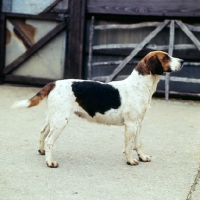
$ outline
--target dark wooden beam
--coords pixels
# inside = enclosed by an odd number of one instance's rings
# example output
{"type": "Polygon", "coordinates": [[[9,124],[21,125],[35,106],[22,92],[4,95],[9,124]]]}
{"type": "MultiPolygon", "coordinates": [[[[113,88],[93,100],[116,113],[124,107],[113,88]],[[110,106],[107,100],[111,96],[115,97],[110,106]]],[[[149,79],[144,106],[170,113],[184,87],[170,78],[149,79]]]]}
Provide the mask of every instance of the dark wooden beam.
{"type": "Polygon", "coordinates": [[[3,70],[5,66],[5,42],[6,38],[5,40],[6,34],[6,21],[4,13],[2,11],[2,0],[0,0],[0,84],[4,83],[3,82],[3,70]]]}
{"type": "Polygon", "coordinates": [[[26,76],[12,75],[6,75],[5,78],[5,82],[15,83],[22,84],[20,83],[40,85],[42,86],[47,84],[48,83],[55,81],[56,80],[50,79],[41,78],[35,77],[26,76]]]}
{"type": "Polygon", "coordinates": [[[60,15],[57,13],[41,13],[38,15],[25,14],[15,13],[5,13],[6,17],[13,18],[11,17],[15,18],[19,18],[32,19],[42,20],[59,21],[63,21],[64,15],[62,15],[64,14],[60,15]]]}
{"type": "Polygon", "coordinates": [[[41,12],[42,13],[50,12],[56,5],[62,1],[63,0],[55,0],[54,2],[41,12]]]}
{"type": "Polygon", "coordinates": [[[200,17],[200,5],[199,0],[185,1],[179,0],[173,1],[175,0],[167,0],[163,1],[157,0],[143,0],[137,1],[139,0],[123,0],[123,2],[120,0],[88,0],[87,7],[87,13],[92,14],[105,14],[124,15],[145,16],[176,17],[200,17]]]}
{"type": "Polygon", "coordinates": [[[10,64],[3,70],[3,73],[6,74],[10,73],[11,71],[15,69],[26,60],[37,51],[53,38],[66,27],[66,22],[65,22],[58,24],[55,28],[46,35],[35,44],[23,54],[10,64]]]}
{"type": "Polygon", "coordinates": [[[83,57],[84,36],[85,20],[85,16],[86,0],[69,0],[69,16],[70,16],[69,20],[68,33],[67,50],[67,54],[65,62],[64,78],[82,78],[83,57]]]}

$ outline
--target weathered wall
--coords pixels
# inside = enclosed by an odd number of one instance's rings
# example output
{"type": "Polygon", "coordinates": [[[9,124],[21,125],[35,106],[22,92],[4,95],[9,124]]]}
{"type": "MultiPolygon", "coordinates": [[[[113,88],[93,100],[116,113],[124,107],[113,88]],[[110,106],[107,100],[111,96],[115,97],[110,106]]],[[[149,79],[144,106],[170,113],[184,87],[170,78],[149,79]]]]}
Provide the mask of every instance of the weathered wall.
{"type": "MultiPolygon", "coordinates": [[[[28,76],[33,77],[53,79],[62,79],[64,75],[64,66],[66,47],[66,31],[63,31],[50,42],[37,52],[30,58],[21,65],[15,70],[10,74],[13,75],[28,76]]],[[[30,19],[18,18],[8,18],[6,25],[7,32],[6,37],[6,60],[5,65],[7,66],[33,46],[35,44],[43,37],[54,28],[59,24],[55,21],[47,21],[30,19]]],[[[51,4],[56,0],[49,0],[45,1],[35,0],[28,1],[18,0],[3,0],[3,11],[12,13],[29,14],[36,15],[40,13],[44,10],[51,4]]],[[[65,1],[60,3],[54,8],[58,11],[62,8],[63,9],[67,9],[68,6],[65,1]]]]}
{"type": "MultiPolygon", "coordinates": [[[[18,68],[11,73],[17,75],[38,77],[41,78],[46,78],[59,79],[63,78],[64,56],[66,41],[66,32],[63,32],[37,52],[30,58],[25,62],[18,68]]],[[[32,34],[29,39],[32,39],[32,43],[35,44],[58,24],[57,22],[43,21],[31,20],[27,20],[22,23],[21,24],[22,20],[10,20],[12,21],[7,20],[7,40],[9,41],[6,46],[6,66],[12,62],[22,54],[27,51],[28,47],[24,44],[24,40],[20,38],[14,28],[13,24],[18,25],[20,29],[24,32],[24,35],[30,35],[30,31],[32,34]]]]}

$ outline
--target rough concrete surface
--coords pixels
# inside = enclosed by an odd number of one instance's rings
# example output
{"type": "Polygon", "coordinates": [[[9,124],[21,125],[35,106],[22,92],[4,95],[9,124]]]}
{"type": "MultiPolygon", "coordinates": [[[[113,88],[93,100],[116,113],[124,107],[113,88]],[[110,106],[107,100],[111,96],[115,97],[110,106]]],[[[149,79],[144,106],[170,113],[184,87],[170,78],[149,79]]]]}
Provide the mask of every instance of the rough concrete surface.
{"type": "MultiPolygon", "coordinates": [[[[171,100],[167,102],[162,99],[153,99],[150,109],[144,122],[142,131],[144,152],[152,157],[152,161],[149,163],[140,162],[138,166],[130,166],[126,164],[123,152],[124,142],[123,135],[124,127],[108,126],[91,123],[77,117],[73,116],[68,125],[56,142],[53,151],[54,158],[59,164],[59,168],[53,169],[46,166],[44,157],[37,152],[38,139],[40,130],[45,122],[45,105],[43,101],[39,106],[30,109],[14,110],[10,109],[11,104],[15,101],[32,97],[40,88],[16,87],[3,84],[0,88],[0,158],[1,162],[0,167],[0,199],[5,200],[25,199],[36,200],[44,199],[73,200],[119,200],[123,199],[144,200],[184,200],[189,199],[200,200],[200,185],[193,182],[199,170],[200,150],[200,131],[199,127],[200,111],[200,102],[171,100]]],[[[136,154],[133,152],[134,156],[137,158],[136,154]]]]}

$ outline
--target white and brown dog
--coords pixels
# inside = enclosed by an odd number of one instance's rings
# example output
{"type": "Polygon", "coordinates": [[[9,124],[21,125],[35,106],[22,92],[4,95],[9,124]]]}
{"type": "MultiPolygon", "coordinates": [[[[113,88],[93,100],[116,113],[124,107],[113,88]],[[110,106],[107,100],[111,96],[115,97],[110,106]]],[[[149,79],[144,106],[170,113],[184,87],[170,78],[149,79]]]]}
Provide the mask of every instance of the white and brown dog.
{"type": "Polygon", "coordinates": [[[143,119],[150,105],[152,96],[155,91],[161,75],[166,72],[172,72],[179,71],[182,67],[184,61],[180,59],[169,56],[167,53],[160,51],[153,51],[146,55],[137,65],[129,77],[121,81],[115,81],[105,84],[100,82],[80,80],[71,79],[67,80],[61,80],[50,83],[43,87],[35,96],[28,100],[23,100],[15,103],[12,107],[30,107],[38,105],[46,97],[47,113],[47,120],[45,126],[42,128],[39,143],[39,154],[46,154],[46,166],[55,168],[58,167],[58,163],[52,159],[52,149],[56,140],[67,124],[70,117],[71,113],[75,113],[79,117],[85,118],[89,121],[111,125],[125,126],[125,154],[127,163],[131,165],[138,165],[138,160],[132,158],[132,150],[136,150],[140,161],[149,162],[151,158],[142,152],[142,146],[140,138],[140,131],[143,119]]]}

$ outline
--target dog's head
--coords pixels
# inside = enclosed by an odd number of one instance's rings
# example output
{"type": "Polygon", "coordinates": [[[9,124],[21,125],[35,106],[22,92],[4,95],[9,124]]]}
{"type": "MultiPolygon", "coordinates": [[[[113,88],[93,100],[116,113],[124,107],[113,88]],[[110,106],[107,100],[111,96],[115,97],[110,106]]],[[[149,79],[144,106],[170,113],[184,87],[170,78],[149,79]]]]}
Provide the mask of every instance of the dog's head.
{"type": "Polygon", "coordinates": [[[173,72],[181,70],[184,60],[177,58],[172,57],[167,54],[166,52],[160,51],[154,51],[149,53],[139,62],[139,63],[135,69],[140,73],[138,74],[145,75],[151,74],[154,75],[161,75],[166,72],[173,72]]]}

